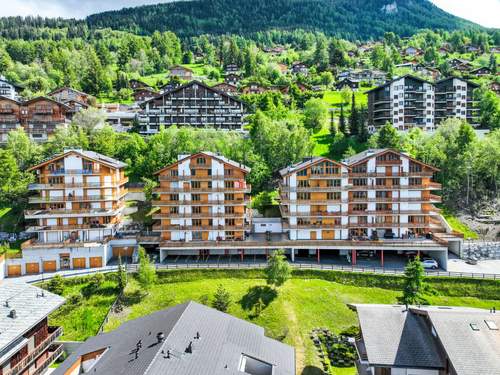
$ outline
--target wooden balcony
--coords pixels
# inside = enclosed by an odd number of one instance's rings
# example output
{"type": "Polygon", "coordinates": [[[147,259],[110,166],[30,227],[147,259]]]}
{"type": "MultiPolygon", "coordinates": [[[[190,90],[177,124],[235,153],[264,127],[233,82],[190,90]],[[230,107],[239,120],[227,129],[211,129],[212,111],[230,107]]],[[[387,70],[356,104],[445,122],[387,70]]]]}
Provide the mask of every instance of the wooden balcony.
{"type": "Polygon", "coordinates": [[[104,183],[96,182],[74,183],[51,184],[37,183],[29,184],[28,189],[32,191],[41,190],[61,189],[80,188],[87,188],[91,189],[102,188],[116,188],[127,183],[129,180],[128,178],[124,178],[117,182],[104,183]]]}
{"type": "Polygon", "coordinates": [[[179,225],[160,225],[153,228],[156,231],[244,231],[250,229],[250,225],[246,224],[242,224],[240,225],[200,225],[202,226],[186,225],[183,226],[179,225]]]}
{"type": "Polygon", "coordinates": [[[164,175],[160,175],[159,178],[160,181],[189,181],[193,180],[202,181],[212,181],[216,180],[231,181],[238,181],[242,180],[242,177],[238,177],[229,175],[197,175],[191,176],[193,175],[172,176],[164,175]]]}
{"type": "Polygon", "coordinates": [[[159,213],[153,214],[153,219],[156,220],[167,219],[188,218],[229,218],[227,219],[234,218],[243,218],[247,215],[244,213],[236,213],[214,212],[208,212],[204,213],[173,213],[175,214],[167,213],[159,213]]]}
{"type": "Polygon", "coordinates": [[[64,216],[73,217],[112,216],[117,215],[121,209],[126,206],[122,205],[112,209],[77,209],[73,210],[57,209],[24,210],[25,219],[39,219],[45,217],[51,217],[64,216]]]}
{"type": "MultiPolygon", "coordinates": [[[[51,346],[54,341],[62,335],[63,331],[61,327],[49,327],[49,334],[46,339],[41,342],[36,348],[13,367],[9,370],[3,373],[3,375],[16,375],[21,373],[38,357],[51,346]]],[[[47,363],[47,368],[57,357],[53,358],[52,359],[50,355],[45,362],[44,360],[44,364],[47,363]]],[[[60,350],[56,350],[52,352],[54,355],[58,352],[58,357],[62,352],[62,345],[60,345],[60,350]]],[[[34,372],[37,374],[42,374],[44,371],[36,372],[39,368],[34,372]]]]}
{"type": "Polygon", "coordinates": [[[185,193],[198,194],[221,193],[229,193],[233,192],[238,193],[251,193],[251,186],[247,185],[246,187],[231,187],[195,188],[188,187],[184,188],[185,187],[177,188],[167,188],[159,187],[154,189],[154,192],[158,194],[166,194],[185,193]]]}
{"type": "Polygon", "coordinates": [[[158,200],[152,201],[152,206],[171,206],[192,205],[199,206],[222,205],[245,205],[250,202],[250,198],[244,198],[246,199],[234,200],[198,200],[200,201],[188,200],[168,201],[158,200]]]}
{"type": "Polygon", "coordinates": [[[345,225],[332,223],[330,224],[295,224],[283,223],[283,229],[307,229],[305,230],[314,229],[323,229],[327,230],[338,229],[345,229],[349,228],[345,225]]]}
{"type": "Polygon", "coordinates": [[[113,201],[121,199],[126,195],[126,191],[121,194],[109,195],[100,195],[78,196],[71,196],[49,197],[44,197],[38,196],[28,198],[30,204],[60,202],[58,203],[71,202],[75,202],[98,201],[113,201]]]}

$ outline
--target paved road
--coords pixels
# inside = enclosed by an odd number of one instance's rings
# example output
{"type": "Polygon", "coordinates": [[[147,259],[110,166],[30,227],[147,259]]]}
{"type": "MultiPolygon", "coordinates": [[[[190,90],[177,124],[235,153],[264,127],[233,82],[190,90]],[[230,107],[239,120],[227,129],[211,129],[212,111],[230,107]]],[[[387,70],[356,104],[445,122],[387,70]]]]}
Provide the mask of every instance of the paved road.
{"type": "Polygon", "coordinates": [[[463,272],[476,273],[495,274],[500,275],[500,260],[480,260],[477,265],[471,265],[467,264],[464,260],[460,259],[448,259],[448,272],[463,272]]]}

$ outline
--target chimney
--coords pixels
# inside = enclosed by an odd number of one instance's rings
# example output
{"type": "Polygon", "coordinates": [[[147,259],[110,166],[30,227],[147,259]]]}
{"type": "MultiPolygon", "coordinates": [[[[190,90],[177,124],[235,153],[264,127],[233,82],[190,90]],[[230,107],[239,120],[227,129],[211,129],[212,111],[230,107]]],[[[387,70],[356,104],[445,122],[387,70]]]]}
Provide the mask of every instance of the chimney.
{"type": "Polygon", "coordinates": [[[192,353],[193,351],[193,347],[192,342],[191,340],[185,351],[185,353],[192,353]]]}
{"type": "Polygon", "coordinates": [[[13,319],[16,319],[17,317],[17,313],[15,309],[12,309],[9,313],[9,317],[13,319]]]}
{"type": "Polygon", "coordinates": [[[165,339],[165,336],[163,332],[159,332],[157,335],[157,340],[158,344],[162,343],[165,339]]]}

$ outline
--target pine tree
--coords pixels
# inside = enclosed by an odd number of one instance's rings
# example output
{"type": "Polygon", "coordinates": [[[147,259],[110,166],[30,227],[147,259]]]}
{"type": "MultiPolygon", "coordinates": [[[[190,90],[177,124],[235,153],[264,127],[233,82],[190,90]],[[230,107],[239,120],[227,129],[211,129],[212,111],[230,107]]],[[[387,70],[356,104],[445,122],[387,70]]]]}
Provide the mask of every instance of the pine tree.
{"type": "Polygon", "coordinates": [[[352,95],[351,106],[351,111],[349,119],[349,123],[350,133],[351,135],[356,136],[359,134],[359,117],[358,110],[356,106],[355,98],[355,94],[353,91],[352,95]]]}
{"type": "Polygon", "coordinates": [[[137,279],[141,287],[147,292],[151,286],[155,283],[157,278],[156,271],[154,266],[150,260],[144,248],[139,246],[139,266],[137,274],[137,279]]]}
{"type": "Polygon", "coordinates": [[[497,73],[497,63],[496,58],[494,54],[491,54],[490,56],[490,60],[489,67],[493,75],[497,73]]]}
{"type": "Polygon", "coordinates": [[[227,311],[231,302],[231,300],[230,293],[224,288],[222,284],[220,284],[217,289],[214,295],[213,307],[220,311],[224,312],[228,312],[227,311]]]}
{"type": "Polygon", "coordinates": [[[369,133],[367,125],[367,108],[363,107],[359,112],[358,134],[357,138],[359,142],[364,143],[368,140],[369,136],[369,133]]]}
{"type": "Polygon", "coordinates": [[[277,250],[268,258],[268,262],[265,272],[266,276],[267,284],[272,285],[278,287],[284,284],[289,278],[291,274],[290,266],[287,260],[283,250],[277,250]]]}
{"type": "Polygon", "coordinates": [[[346,136],[349,135],[349,130],[346,121],[343,108],[343,104],[341,104],[340,108],[339,127],[339,131],[346,136]]]}
{"type": "Polygon", "coordinates": [[[405,268],[405,277],[403,291],[403,295],[401,299],[401,302],[407,305],[412,305],[424,303],[428,303],[423,296],[423,295],[426,288],[426,284],[424,280],[425,275],[423,266],[418,256],[414,260],[410,260],[405,268]]]}
{"type": "Polygon", "coordinates": [[[125,267],[122,262],[121,256],[119,256],[118,261],[118,272],[117,270],[118,285],[121,291],[123,291],[125,289],[127,282],[127,274],[125,268],[125,267]]]}

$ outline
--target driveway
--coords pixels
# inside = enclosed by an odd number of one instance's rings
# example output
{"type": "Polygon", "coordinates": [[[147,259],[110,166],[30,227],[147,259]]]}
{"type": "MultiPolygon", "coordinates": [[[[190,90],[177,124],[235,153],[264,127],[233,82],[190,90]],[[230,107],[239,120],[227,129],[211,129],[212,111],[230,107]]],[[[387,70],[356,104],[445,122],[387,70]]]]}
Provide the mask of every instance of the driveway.
{"type": "Polygon", "coordinates": [[[465,262],[465,260],[450,257],[448,261],[448,272],[461,272],[474,273],[491,274],[495,274],[500,275],[500,260],[480,260],[477,265],[470,265],[465,262]]]}

